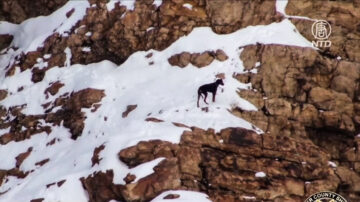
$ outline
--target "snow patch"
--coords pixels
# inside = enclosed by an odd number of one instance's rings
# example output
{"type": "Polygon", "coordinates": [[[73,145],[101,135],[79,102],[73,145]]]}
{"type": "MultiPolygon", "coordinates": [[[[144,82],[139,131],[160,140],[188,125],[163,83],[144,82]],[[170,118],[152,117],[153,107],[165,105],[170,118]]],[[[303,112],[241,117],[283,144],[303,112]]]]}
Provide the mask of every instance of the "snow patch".
{"type": "Polygon", "coordinates": [[[68,46],[67,48],[65,48],[64,52],[66,56],[65,62],[64,63],[64,67],[69,67],[71,64],[71,59],[72,55],[71,50],[68,46]]]}
{"type": "Polygon", "coordinates": [[[191,201],[202,202],[211,202],[206,194],[193,191],[177,190],[169,190],[171,191],[166,191],[162,193],[152,200],[151,202],[169,202],[167,201],[176,202],[187,202],[191,201]],[[181,196],[178,198],[169,200],[163,198],[170,194],[177,194],[181,196]]]}
{"type": "Polygon", "coordinates": [[[308,20],[312,20],[311,18],[304,16],[297,16],[287,15],[285,11],[286,9],[287,3],[288,5],[288,0],[276,0],[276,11],[280,13],[285,17],[290,18],[303,19],[308,20]]]}
{"type": "Polygon", "coordinates": [[[131,0],[111,0],[106,4],[108,11],[110,11],[114,9],[116,4],[118,3],[122,6],[124,6],[128,9],[126,10],[134,10],[135,6],[135,2],[137,1],[131,0]]]}
{"type": "Polygon", "coordinates": [[[191,4],[187,3],[186,3],[182,5],[184,6],[183,7],[187,8],[191,10],[192,10],[193,6],[191,4]]]}
{"type": "Polygon", "coordinates": [[[266,173],[265,173],[261,171],[262,172],[257,172],[255,175],[255,177],[260,178],[262,178],[266,177],[266,173]]]}
{"type": "Polygon", "coordinates": [[[337,166],[335,162],[329,161],[328,160],[328,165],[333,168],[336,168],[337,166]]]}
{"type": "Polygon", "coordinates": [[[91,47],[83,47],[82,50],[84,52],[91,52],[91,47]]]}
{"type": "Polygon", "coordinates": [[[56,32],[62,35],[70,30],[77,22],[83,18],[89,5],[88,1],[68,1],[64,6],[57,10],[49,16],[40,16],[35,18],[31,18],[26,20],[19,25],[6,22],[2,21],[0,23],[0,34],[9,34],[14,36],[11,46],[18,47],[22,52],[27,53],[31,51],[35,51],[37,48],[42,46],[46,38],[56,32]],[[68,18],[66,17],[66,13],[74,8],[74,13],[68,18]]]}
{"type": "Polygon", "coordinates": [[[153,168],[157,165],[163,160],[166,158],[158,158],[153,160],[152,161],[141,164],[135,167],[130,170],[130,173],[135,175],[136,177],[136,178],[134,182],[135,183],[140,179],[153,173],[153,168]]]}
{"type": "Polygon", "coordinates": [[[154,0],[153,4],[157,7],[161,6],[162,2],[162,0],[154,0]]]}
{"type": "Polygon", "coordinates": [[[92,35],[92,31],[91,33],[90,31],[86,33],[85,36],[90,37],[92,35]]]}

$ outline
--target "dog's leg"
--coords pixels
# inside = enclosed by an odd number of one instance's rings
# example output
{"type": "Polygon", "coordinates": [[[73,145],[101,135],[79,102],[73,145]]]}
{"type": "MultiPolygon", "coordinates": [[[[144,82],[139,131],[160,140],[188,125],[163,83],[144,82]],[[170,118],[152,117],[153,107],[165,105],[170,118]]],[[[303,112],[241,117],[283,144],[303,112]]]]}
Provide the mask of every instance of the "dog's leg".
{"type": "Polygon", "coordinates": [[[216,91],[215,93],[214,91],[213,96],[213,102],[215,102],[216,91]]]}
{"type": "Polygon", "coordinates": [[[206,101],[207,96],[207,92],[205,92],[204,102],[207,104],[208,104],[206,101]]]}
{"type": "Polygon", "coordinates": [[[201,93],[198,93],[197,106],[198,108],[199,106],[199,100],[201,96],[201,93]]]}

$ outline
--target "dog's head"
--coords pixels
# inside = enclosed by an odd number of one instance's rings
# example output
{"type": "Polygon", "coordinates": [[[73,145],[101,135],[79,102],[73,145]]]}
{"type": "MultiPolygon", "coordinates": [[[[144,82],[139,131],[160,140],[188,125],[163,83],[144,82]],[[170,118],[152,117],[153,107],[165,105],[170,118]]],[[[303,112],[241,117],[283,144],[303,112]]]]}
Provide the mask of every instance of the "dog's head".
{"type": "Polygon", "coordinates": [[[222,79],[218,79],[217,81],[216,79],[216,84],[220,85],[224,85],[223,80],[222,79]]]}

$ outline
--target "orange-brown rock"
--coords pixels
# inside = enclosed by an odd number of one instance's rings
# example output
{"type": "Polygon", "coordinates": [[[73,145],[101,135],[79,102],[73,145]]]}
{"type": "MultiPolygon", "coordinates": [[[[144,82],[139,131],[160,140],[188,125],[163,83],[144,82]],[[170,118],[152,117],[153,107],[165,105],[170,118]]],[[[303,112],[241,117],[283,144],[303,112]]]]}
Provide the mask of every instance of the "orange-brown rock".
{"type": "Polygon", "coordinates": [[[126,201],[147,201],[155,197],[165,190],[171,190],[178,189],[181,185],[180,174],[176,158],[170,158],[165,160],[164,160],[157,165],[154,169],[154,173],[147,176],[139,180],[138,182],[125,185],[125,187],[122,191],[122,195],[126,201]]]}
{"type": "Polygon", "coordinates": [[[12,35],[4,34],[0,34],[0,50],[2,50],[8,47],[11,43],[13,39],[13,36],[12,35]]]}
{"type": "MultiPolygon", "coordinates": [[[[204,130],[193,127],[191,131],[184,131],[179,146],[173,147],[173,151],[167,155],[153,155],[156,145],[163,149],[168,143],[156,140],[141,142],[137,145],[122,150],[119,155],[121,160],[131,167],[154,159],[160,156],[168,158],[154,168],[155,173],[140,180],[136,183],[126,184],[125,199],[142,201],[151,199],[159,189],[164,191],[171,187],[177,189],[187,189],[205,192],[215,201],[222,201],[226,198],[235,201],[239,201],[243,195],[253,196],[258,200],[270,200],[295,199],[299,201],[303,200],[312,193],[305,190],[305,183],[320,180],[332,186],[327,186],[328,190],[335,190],[340,184],[340,180],[328,164],[330,157],[323,151],[309,140],[305,141],[276,134],[269,134],[259,135],[254,132],[240,128],[228,128],[217,133],[213,130],[204,130]],[[157,179],[161,173],[169,172],[170,167],[174,176],[164,175],[161,179],[157,179]],[[257,178],[254,174],[261,171],[266,173],[266,178],[257,178]],[[148,187],[150,182],[158,184],[157,189],[148,187]],[[176,178],[181,184],[174,183],[176,178]],[[170,181],[163,185],[165,179],[170,181]]],[[[314,183],[307,189],[311,191],[324,185],[314,183]]]]}
{"type": "Polygon", "coordinates": [[[27,151],[19,154],[15,159],[16,159],[16,165],[15,163],[16,168],[19,168],[25,159],[30,155],[32,151],[32,147],[29,147],[27,151]]]}
{"type": "MultiPolygon", "coordinates": [[[[327,20],[331,26],[331,34],[329,38],[331,42],[330,48],[319,47],[324,51],[334,57],[339,56],[348,60],[358,62],[360,61],[360,34],[359,25],[360,15],[358,11],[360,7],[360,3],[358,0],[345,2],[333,1],[326,3],[319,1],[303,0],[305,1],[290,0],[286,8],[286,13],[290,15],[305,16],[314,19],[318,19],[327,20]]],[[[301,34],[310,41],[316,40],[315,39],[311,32],[311,27],[314,22],[309,20],[299,19],[292,19],[292,21],[301,34]]]]}
{"type": "Polygon", "coordinates": [[[96,202],[109,201],[113,199],[123,201],[124,200],[121,193],[121,189],[124,187],[120,185],[114,185],[113,182],[113,177],[114,175],[112,170],[109,170],[104,173],[105,172],[96,172],[86,178],[84,178],[84,177],[80,179],[84,188],[87,192],[89,197],[89,201],[94,202],[96,202]]]}
{"type": "MultiPolygon", "coordinates": [[[[68,37],[63,37],[56,33],[48,37],[44,43],[44,46],[39,48],[36,52],[37,56],[30,52],[21,56],[18,61],[25,61],[18,64],[22,70],[32,68],[36,62],[36,58],[41,57],[46,54],[52,54],[48,61],[48,68],[41,70],[33,67],[33,71],[32,81],[37,82],[41,81],[44,77],[46,71],[55,66],[63,67],[66,56],[64,52],[66,47],[70,48],[72,53],[71,64],[87,64],[101,61],[106,59],[118,64],[123,63],[133,52],[152,49],[161,50],[166,48],[182,36],[189,34],[195,27],[210,26],[217,33],[230,33],[248,25],[268,24],[283,19],[280,15],[276,13],[275,4],[274,0],[261,2],[247,1],[228,1],[224,3],[209,1],[190,0],[185,2],[192,5],[192,10],[183,6],[184,1],[163,1],[161,5],[157,8],[153,5],[152,1],[137,1],[133,10],[126,10],[125,6],[117,4],[112,11],[108,11],[104,3],[100,1],[94,1],[94,6],[87,9],[85,17],[71,29],[68,37]],[[91,52],[84,53],[81,49],[85,46],[91,48],[91,52]]],[[[209,53],[201,53],[196,57],[189,58],[196,66],[205,66],[211,63],[214,57],[220,61],[226,60],[227,56],[220,50],[213,55],[209,56],[209,53]]],[[[190,55],[186,54],[181,59],[181,63],[175,62],[182,66],[186,66],[190,55]]],[[[13,75],[15,62],[7,72],[7,76],[13,75]]],[[[21,10],[19,13],[24,16],[16,18],[23,19],[27,17],[21,10]]],[[[55,7],[63,3],[63,1],[53,5],[55,7]]],[[[17,0],[15,4],[21,7],[18,2],[23,0],[17,0]]],[[[6,4],[10,5],[8,0],[6,4]]]]}
{"type": "Polygon", "coordinates": [[[104,148],[105,150],[105,145],[103,144],[99,146],[94,149],[92,159],[91,157],[92,165],[93,166],[97,164],[99,164],[102,159],[103,158],[99,158],[99,154],[104,148]]]}
{"type": "Polygon", "coordinates": [[[127,117],[130,112],[136,109],[137,105],[128,105],[126,109],[122,114],[122,117],[125,118],[127,117]]]}
{"type": "Polygon", "coordinates": [[[52,83],[51,86],[50,86],[46,89],[44,93],[48,96],[48,93],[53,96],[58,93],[59,89],[65,85],[59,81],[52,83]]]}
{"type": "Polygon", "coordinates": [[[214,59],[216,59],[220,61],[225,61],[228,57],[225,52],[220,49],[215,52],[213,51],[206,51],[202,53],[194,53],[184,52],[177,54],[174,55],[169,58],[168,59],[169,64],[173,66],[185,67],[190,63],[195,66],[200,68],[203,67],[207,66],[212,63],[214,59]]]}
{"type": "Polygon", "coordinates": [[[66,0],[48,1],[49,0],[39,1],[14,0],[5,0],[0,2],[0,20],[3,21],[7,21],[18,24],[27,19],[32,17],[36,17],[42,15],[48,15],[52,13],[54,11],[59,8],[67,2],[66,0]]]}

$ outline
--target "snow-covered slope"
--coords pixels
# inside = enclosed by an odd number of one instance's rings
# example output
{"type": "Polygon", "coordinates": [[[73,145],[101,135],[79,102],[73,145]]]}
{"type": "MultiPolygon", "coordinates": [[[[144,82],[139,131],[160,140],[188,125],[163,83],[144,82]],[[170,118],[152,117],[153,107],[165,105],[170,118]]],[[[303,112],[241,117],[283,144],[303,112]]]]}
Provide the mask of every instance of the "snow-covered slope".
{"type": "MultiPolygon", "coordinates": [[[[43,103],[52,102],[62,94],[74,92],[87,88],[103,89],[105,94],[100,107],[94,112],[89,109],[82,109],[86,114],[85,126],[82,134],[77,140],[72,140],[70,132],[63,126],[51,126],[52,130],[50,134],[42,133],[20,142],[12,142],[0,146],[0,169],[12,169],[16,164],[16,156],[32,147],[32,151],[19,168],[23,171],[33,171],[25,178],[7,177],[0,188],[0,201],[29,201],[35,198],[43,198],[47,201],[80,202],[87,201],[87,194],[83,189],[79,179],[100,170],[105,171],[111,168],[114,172],[114,183],[123,184],[123,179],[127,173],[135,174],[138,179],[153,172],[152,168],[163,159],[160,158],[131,169],[118,160],[117,154],[122,149],[133,145],[142,140],[159,139],[177,143],[185,128],[175,126],[173,122],[206,129],[213,128],[217,131],[227,127],[242,127],[262,133],[256,126],[231,114],[228,109],[239,107],[245,110],[258,110],[254,105],[238,96],[237,90],[251,88],[250,84],[243,84],[233,78],[233,74],[245,72],[239,56],[241,46],[258,43],[269,44],[279,44],[308,47],[312,44],[302,37],[291,22],[286,19],[281,22],[265,25],[248,27],[226,35],[217,35],[208,27],[196,28],[187,36],[181,38],[161,52],[153,50],[133,53],[120,67],[109,61],[104,61],[87,65],[74,65],[64,64],[65,68],[57,67],[48,70],[42,82],[36,83],[31,82],[31,69],[22,72],[18,69],[13,76],[5,77],[5,67],[21,52],[27,53],[41,46],[46,37],[55,31],[64,34],[85,14],[85,10],[89,5],[81,1],[69,3],[52,15],[30,19],[19,25],[14,25],[4,22],[0,23],[0,32],[14,35],[13,46],[20,48],[15,51],[11,49],[3,51],[0,60],[1,69],[0,88],[8,90],[8,95],[0,104],[7,108],[13,106],[27,104],[21,112],[27,115],[45,114],[43,103]],[[201,52],[222,49],[229,57],[225,62],[215,61],[205,68],[198,68],[190,64],[184,68],[172,67],[168,62],[169,57],[184,51],[193,52],[201,52]],[[213,82],[219,73],[225,73],[224,85],[218,95],[215,103],[210,102],[207,113],[196,106],[197,89],[200,85],[213,82]],[[59,80],[64,85],[55,96],[46,97],[44,91],[50,84],[59,80]],[[102,160],[92,168],[91,161],[94,149],[101,145],[106,147],[98,154],[102,160]],[[74,7],[76,14],[69,19],[58,19],[74,7]],[[128,105],[138,105],[126,118],[122,116],[128,105]],[[51,186],[47,189],[47,184],[66,180],[62,186],[51,186]],[[164,121],[159,123],[145,121],[150,116],[164,121]],[[34,164],[48,158],[49,162],[42,166],[34,164]],[[50,146],[45,145],[55,137],[58,141],[50,146]],[[18,92],[20,86],[24,89],[18,92]],[[151,53],[152,57],[145,57],[151,53]]],[[[186,201],[198,196],[199,200],[207,200],[203,194],[194,194],[190,192],[175,192],[182,196],[177,201],[186,201]]],[[[1,135],[8,133],[8,129],[1,129],[1,135]]],[[[161,201],[161,195],[153,201],[161,201]]],[[[72,54],[67,53],[67,62],[72,54]]],[[[200,102],[203,108],[206,103],[200,102]]],[[[48,123],[41,123],[44,127],[48,123]]],[[[43,61],[39,59],[39,65],[43,61]]]]}

